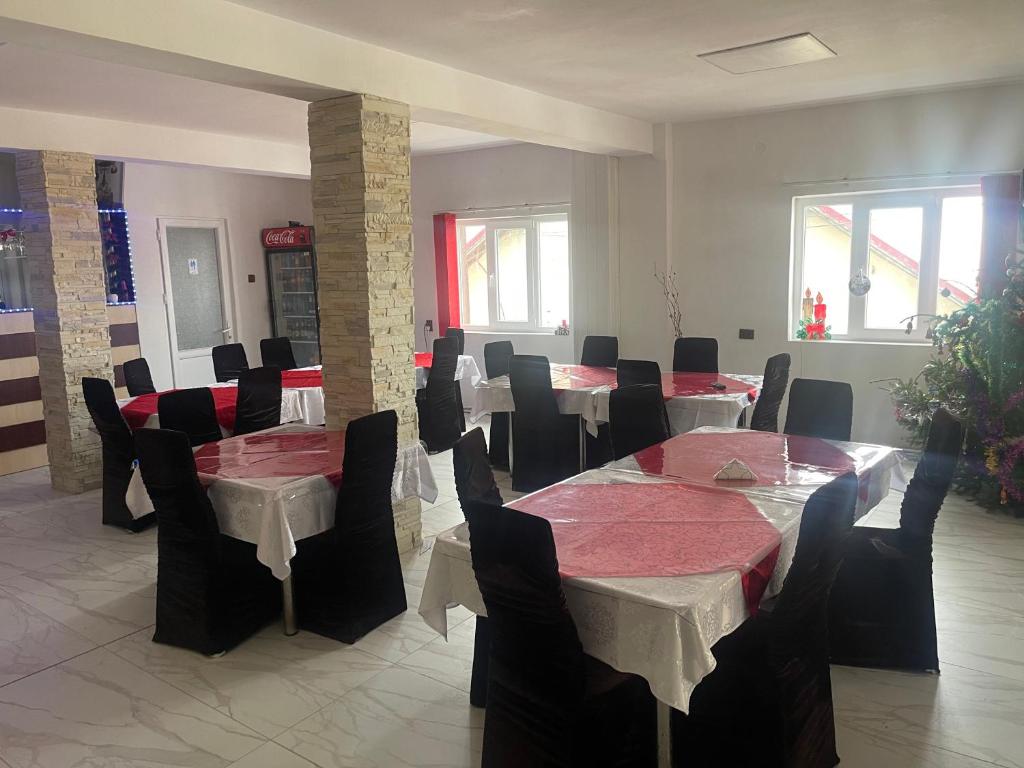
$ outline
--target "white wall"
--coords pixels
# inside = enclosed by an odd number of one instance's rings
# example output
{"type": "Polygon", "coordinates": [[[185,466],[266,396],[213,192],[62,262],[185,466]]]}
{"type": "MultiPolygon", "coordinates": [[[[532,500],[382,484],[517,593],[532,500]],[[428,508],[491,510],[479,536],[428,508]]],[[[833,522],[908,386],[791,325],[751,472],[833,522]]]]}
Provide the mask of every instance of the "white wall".
{"type": "Polygon", "coordinates": [[[930,347],[788,341],[787,316],[790,273],[791,200],[794,195],[943,184],[945,174],[978,175],[1024,167],[1024,85],[1010,85],[899,97],[671,126],[671,140],[654,157],[620,158],[620,239],[623,355],[658,352],[663,365],[671,361],[671,335],[650,309],[664,306],[657,285],[649,278],[652,255],[667,247],[681,278],[684,333],[719,337],[721,370],[759,372],[769,355],[788,350],[793,357],[792,375],[850,381],[855,391],[854,438],[885,443],[902,442],[903,432],[894,421],[888,397],[871,380],[917,373],[931,352],[930,347]],[[755,341],[737,340],[740,327],[756,329],[755,341]],[[864,180],[857,184],[837,183],[841,179],[864,180]]]}
{"type": "MultiPolygon", "coordinates": [[[[437,312],[433,226],[433,214],[441,212],[459,212],[469,208],[480,209],[569,202],[572,196],[573,151],[526,144],[463,152],[412,157],[412,205],[415,270],[414,274],[417,350],[428,351],[437,330],[437,312]],[[433,321],[435,332],[424,341],[423,326],[428,319],[433,321]]],[[[483,346],[487,341],[510,338],[519,354],[545,354],[554,361],[571,362],[573,357],[572,337],[559,337],[552,334],[499,334],[467,333],[466,353],[474,356],[483,372],[483,346]]]]}
{"type": "Polygon", "coordinates": [[[129,162],[125,164],[124,199],[131,236],[137,296],[141,352],[148,360],[158,390],[172,386],[170,338],[163,301],[163,282],[156,226],[157,217],[224,219],[227,224],[232,286],[235,309],[235,340],[244,344],[251,364],[259,364],[259,340],[270,335],[271,330],[265,261],[260,241],[260,228],[286,225],[289,219],[312,223],[310,186],[308,181],[166,165],[129,162]],[[248,282],[248,274],[256,276],[253,283],[248,282]]]}

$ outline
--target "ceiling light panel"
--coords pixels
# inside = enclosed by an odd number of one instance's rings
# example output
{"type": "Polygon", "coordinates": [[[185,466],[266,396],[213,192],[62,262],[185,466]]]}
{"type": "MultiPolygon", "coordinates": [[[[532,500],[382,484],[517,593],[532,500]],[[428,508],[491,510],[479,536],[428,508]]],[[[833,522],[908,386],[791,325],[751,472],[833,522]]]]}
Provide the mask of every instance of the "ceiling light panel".
{"type": "Polygon", "coordinates": [[[812,34],[803,33],[757,43],[701,54],[698,57],[732,74],[740,74],[787,67],[835,57],[837,54],[812,34]]]}

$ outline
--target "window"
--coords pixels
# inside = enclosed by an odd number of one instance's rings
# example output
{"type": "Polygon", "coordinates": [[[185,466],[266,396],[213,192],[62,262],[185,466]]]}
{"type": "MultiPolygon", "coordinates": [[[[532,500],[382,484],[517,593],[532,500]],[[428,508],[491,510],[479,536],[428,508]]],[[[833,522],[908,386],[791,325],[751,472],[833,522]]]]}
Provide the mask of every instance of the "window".
{"type": "Polygon", "coordinates": [[[924,341],[930,315],[947,314],[976,299],[981,247],[982,200],[979,186],[794,198],[793,274],[792,279],[791,330],[794,338],[804,315],[805,291],[809,289],[813,298],[820,293],[826,306],[826,321],[833,338],[867,341],[924,341]],[[849,290],[851,279],[862,274],[870,280],[870,289],[860,297],[849,290]]]}
{"type": "Polygon", "coordinates": [[[457,223],[461,312],[464,327],[472,329],[511,330],[550,330],[570,320],[570,277],[568,212],[548,210],[543,214],[486,218],[460,218],[457,223]]]}

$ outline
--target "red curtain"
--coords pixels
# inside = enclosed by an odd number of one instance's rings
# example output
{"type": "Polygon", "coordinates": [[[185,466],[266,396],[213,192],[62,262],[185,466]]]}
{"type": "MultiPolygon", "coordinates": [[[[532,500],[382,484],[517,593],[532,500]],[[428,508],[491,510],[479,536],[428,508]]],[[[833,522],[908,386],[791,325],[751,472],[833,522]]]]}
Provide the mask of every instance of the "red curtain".
{"type": "Polygon", "coordinates": [[[984,299],[997,297],[1006,285],[1006,257],[1016,251],[1018,240],[1018,229],[1021,213],[1021,173],[1009,173],[986,176],[980,179],[984,204],[982,234],[982,253],[979,274],[980,297],[984,299]]]}
{"type": "Polygon", "coordinates": [[[438,335],[443,336],[449,327],[461,327],[458,267],[458,255],[455,213],[439,213],[434,216],[434,239],[438,325],[438,335]]]}

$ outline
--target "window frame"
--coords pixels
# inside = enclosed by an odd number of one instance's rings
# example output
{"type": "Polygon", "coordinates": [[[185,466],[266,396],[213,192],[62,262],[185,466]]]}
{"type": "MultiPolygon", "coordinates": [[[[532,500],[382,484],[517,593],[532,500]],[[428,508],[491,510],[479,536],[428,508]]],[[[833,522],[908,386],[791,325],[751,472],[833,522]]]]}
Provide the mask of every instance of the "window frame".
{"type": "Polygon", "coordinates": [[[539,268],[538,225],[542,221],[562,220],[566,221],[569,281],[568,301],[570,320],[572,304],[572,239],[570,205],[523,209],[504,209],[482,216],[476,211],[456,215],[456,235],[458,259],[460,315],[463,329],[471,331],[507,333],[552,333],[557,326],[540,325],[541,273],[539,268]],[[509,229],[526,229],[528,319],[524,321],[503,321],[498,319],[498,286],[500,279],[497,269],[497,236],[499,231],[509,229]],[[466,226],[485,226],[485,236],[487,244],[488,325],[469,324],[467,275],[465,269],[463,248],[466,226]]]}
{"type": "Polygon", "coordinates": [[[942,203],[945,198],[981,196],[980,181],[949,186],[798,196],[793,198],[790,283],[789,327],[790,339],[795,341],[801,315],[801,302],[806,286],[802,285],[804,257],[806,210],[814,206],[851,205],[851,247],[849,280],[862,269],[868,274],[870,214],[873,209],[904,208],[922,208],[921,258],[919,263],[917,314],[925,317],[915,317],[913,330],[908,334],[905,329],[878,329],[864,327],[868,296],[849,296],[848,328],[846,334],[832,334],[832,340],[864,342],[927,344],[928,315],[935,315],[938,298],[942,203]]]}

